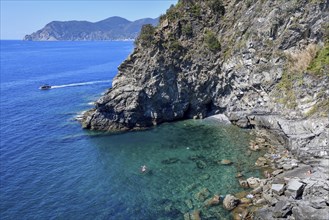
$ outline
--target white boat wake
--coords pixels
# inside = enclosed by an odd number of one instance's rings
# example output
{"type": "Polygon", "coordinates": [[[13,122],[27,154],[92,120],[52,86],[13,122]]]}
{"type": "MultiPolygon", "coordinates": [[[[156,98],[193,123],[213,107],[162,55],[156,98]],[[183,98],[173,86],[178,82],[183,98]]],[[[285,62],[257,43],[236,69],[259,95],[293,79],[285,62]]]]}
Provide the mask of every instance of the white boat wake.
{"type": "Polygon", "coordinates": [[[51,86],[51,89],[55,89],[69,87],[83,86],[88,85],[98,84],[103,83],[108,83],[113,81],[111,80],[104,80],[100,81],[95,81],[87,82],[75,83],[69,84],[59,85],[55,85],[51,86]]]}

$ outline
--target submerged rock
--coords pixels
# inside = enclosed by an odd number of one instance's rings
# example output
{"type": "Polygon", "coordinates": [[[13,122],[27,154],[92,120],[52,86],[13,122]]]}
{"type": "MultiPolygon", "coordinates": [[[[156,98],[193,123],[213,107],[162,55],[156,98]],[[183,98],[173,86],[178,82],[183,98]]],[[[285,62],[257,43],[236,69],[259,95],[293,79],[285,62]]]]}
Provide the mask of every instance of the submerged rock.
{"type": "Polygon", "coordinates": [[[231,165],[233,162],[229,160],[225,159],[224,159],[219,162],[223,165],[231,165]]]}
{"type": "Polygon", "coordinates": [[[200,160],[198,160],[197,159],[196,164],[199,169],[203,169],[207,167],[207,165],[204,161],[200,160]]]}
{"type": "Polygon", "coordinates": [[[203,202],[209,197],[210,193],[208,189],[206,188],[204,188],[202,189],[194,195],[194,198],[199,201],[202,202],[203,202]]]}
{"type": "Polygon", "coordinates": [[[216,195],[213,196],[213,197],[205,201],[204,204],[206,207],[214,206],[219,204],[220,202],[220,196],[216,195]]]}
{"type": "Polygon", "coordinates": [[[193,209],[194,206],[193,205],[192,200],[188,199],[189,200],[185,200],[185,203],[189,210],[190,208],[190,210],[193,209]]]}
{"type": "Polygon", "coordinates": [[[201,176],[198,178],[201,180],[206,180],[210,179],[210,175],[209,174],[205,174],[201,176]]]}
{"type": "Polygon", "coordinates": [[[176,158],[168,158],[170,159],[162,160],[161,163],[164,164],[174,164],[180,161],[180,159],[176,158]]]}

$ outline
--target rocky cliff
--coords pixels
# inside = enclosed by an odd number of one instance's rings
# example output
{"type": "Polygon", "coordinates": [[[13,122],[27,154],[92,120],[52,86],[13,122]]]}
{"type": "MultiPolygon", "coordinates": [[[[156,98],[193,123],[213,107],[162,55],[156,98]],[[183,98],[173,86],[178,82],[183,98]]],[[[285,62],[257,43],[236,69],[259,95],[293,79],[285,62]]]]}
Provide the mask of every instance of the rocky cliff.
{"type": "Polygon", "coordinates": [[[135,39],[138,35],[143,25],[147,24],[158,25],[158,19],[153,19],[149,18],[141,19],[134,21],[133,22],[123,18],[119,17],[111,17],[104,20],[96,22],[80,21],[54,21],[47,24],[44,28],[24,37],[24,40],[41,41],[67,41],[100,40],[114,40],[131,39],[135,39]]]}
{"type": "Polygon", "coordinates": [[[328,109],[328,65],[326,55],[328,51],[328,1],[229,1],[211,0],[207,1],[185,0],[170,8],[165,15],[161,17],[160,25],[156,28],[145,26],[136,43],[136,47],[128,59],[122,63],[111,89],[97,101],[96,108],[87,113],[83,122],[85,128],[100,130],[114,130],[137,129],[154,125],[166,121],[172,121],[187,118],[201,118],[218,113],[224,113],[230,116],[233,121],[237,121],[236,113],[246,115],[254,112],[277,114],[292,118],[301,118],[310,117],[315,114],[325,116],[328,109]]]}
{"type": "Polygon", "coordinates": [[[254,219],[269,219],[287,217],[294,219],[326,218],[323,213],[328,213],[328,185],[322,180],[329,180],[329,121],[328,117],[329,111],[329,0],[295,0],[291,1],[273,0],[248,0],[244,1],[212,0],[201,1],[193,0],[180,0],[176,6],[171,8],[162,16],[158,27],[144,26],[132,54],[121,65],[112,86],[96,103],[96,107],[85,113],[82,122],[84,128],[95,130],[123,130],[142,129],[164,122],[191,118],[200,119],[217,114],[224,114],[236,125],[247,128],[255,128],[270,141],[276,141],[282,145],[284,149],[289,149],[293,156],[284,157],[285,150],[278,151],[282,157],[275,168],[282,167],[288,170],[296,166],[296,162],[305,164],[301,167],[316,170],[316,175],[305,178],[304,171],[291,171],[290,176],[301,177],[286,184],[287,174],[283,174],[279,179],[271,179],[257,192],[263,196],[258,204],[268,203],[268,207],[259,211],[254,219]],[[306,185],[303,201],[289,198],[289,192],[298,185],[296,191],[301,192],[306,185]],[[283,191],[288,186],[287,197],[273,193],[278,180],[283,191]]]}

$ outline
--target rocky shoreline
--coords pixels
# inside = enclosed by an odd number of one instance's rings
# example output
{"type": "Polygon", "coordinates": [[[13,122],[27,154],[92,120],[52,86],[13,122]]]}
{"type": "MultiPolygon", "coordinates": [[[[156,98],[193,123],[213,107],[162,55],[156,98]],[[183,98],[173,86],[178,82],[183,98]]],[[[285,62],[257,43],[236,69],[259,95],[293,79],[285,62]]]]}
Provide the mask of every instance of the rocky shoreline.
{"type": "MultiPolygon", "coordinates": [[[[329,127],[328,118],[321,118],[311,121],[284,121],[281,116],[261,115],[250,115],[232,122],[244,127],[255,126],[253,131],[255,139],[250,142],[249,150],[253,151],[264,150],[267,152],[255,162],[255,165],[263,169],[265,178],[261,179],[252,177],[244,180],[242,175],[237,175],[240,185],[245,188],[251,190],[232,195],[226,195],[222,202],[225,209],[232,210],[233,220],[251,219],[262,220],[276,219],[307,220],[311,219],[322,220],[329,219],[329,182],[328,131],[329,127]],[[311,140],[317,144],[318,148],[311,149],[307,147],[311,140]],[[297,123],[307,125],[312,124],[316,127],[298,126],[299,130],[293,130],[297,123]],[[299,148],[294,147],[297,140],[304,142],[304,150],[299,144],[299,148]],[[290,131],[288,136],[286,128],[290,131]]],[[[198,218],[189,218],[185,217],[185,220],[198,218]]]]}

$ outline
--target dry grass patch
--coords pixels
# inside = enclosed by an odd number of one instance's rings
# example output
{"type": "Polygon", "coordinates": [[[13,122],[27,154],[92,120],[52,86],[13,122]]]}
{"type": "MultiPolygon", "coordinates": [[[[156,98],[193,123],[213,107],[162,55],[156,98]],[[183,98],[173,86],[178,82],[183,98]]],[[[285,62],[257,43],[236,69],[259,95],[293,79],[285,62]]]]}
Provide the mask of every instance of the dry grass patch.
{"type": "Polygon", "coordinates": [[[311,63],[315,58],[319,49],[317,45],[315,44],[310,44],[303,50],[286,52],[286,56],[288,60],[288,64],[287,69],[290,73],[301,73],[305,72],[311,63]]]}

